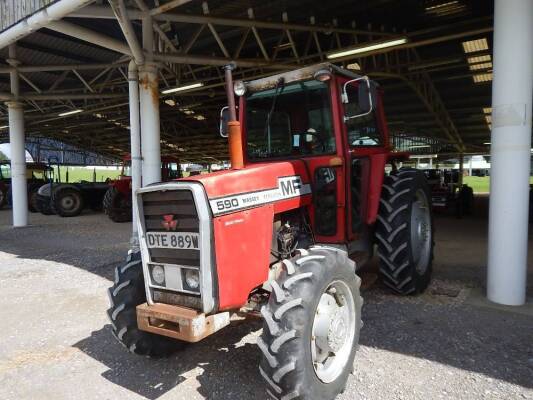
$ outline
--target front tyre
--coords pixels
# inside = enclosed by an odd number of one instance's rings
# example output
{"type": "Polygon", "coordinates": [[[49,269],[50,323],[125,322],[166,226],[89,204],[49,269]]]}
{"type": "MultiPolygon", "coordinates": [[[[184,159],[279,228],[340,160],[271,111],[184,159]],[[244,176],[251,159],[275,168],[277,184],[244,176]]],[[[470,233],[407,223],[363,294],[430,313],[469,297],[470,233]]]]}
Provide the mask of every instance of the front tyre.
{"type": "Polygon", "coordinates": [[[85,205],[82,194],[79,190],[72,188],[60,188],[52,191],[52,211],[56,214],[62,217],[76,217],[81,214],[85,205]]]}
{"type": "Polygon", "coordinates": [[[422,293],[428,286],[431,278],[434,242],[433,237],[433,224],[431,198],[425,175],[421,171],[406,168],[387,176],[384,181],[375,236],[378,244],[378,250],[380,274],[383,283],[397,293],[405,295],[422,293]]]}
{"type": "Polygon", "coordinates": [[[169,355],[183,347],[185,343],[177,340],[139,330],[137,324],[136,306],[146,302],[146,294],[140,252],[129,254],[125,264],[116,267],[114,284],[108,291],[110,303],[110,307],[107,312],[112,325],[112,332],[119,342],[131,352],[138,355],[157,356],[169,355]]]}
{"type": "Polygon", "coordinates": [[[258,339],[258,346],[263,354],[259,369],[268,386],[267,391],[272,398],[282,400],[296,399],[305,400],[331,400],[344,391],[349,374],[353,371],[353,363],[362,325],[361,318],[362,299],[359,292],[360,280],[355,273],[355,266],[344,251],[328,247],[315,246],[307,250],[300,250],[300,255],[288,260],[283,260],[284,268],[278,278],[267,282],[273,290],[268,303],[261,311],[264,318],[263,334],[258,339]]]}

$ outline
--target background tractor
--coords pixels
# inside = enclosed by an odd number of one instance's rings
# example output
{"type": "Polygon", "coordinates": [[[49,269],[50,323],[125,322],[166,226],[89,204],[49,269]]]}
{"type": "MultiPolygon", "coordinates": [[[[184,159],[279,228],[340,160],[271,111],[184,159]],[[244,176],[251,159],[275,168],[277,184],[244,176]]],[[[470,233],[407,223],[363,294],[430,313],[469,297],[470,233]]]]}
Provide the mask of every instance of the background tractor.
{"type": "Polygon", "coordinates": [[[459,170],[424,169],[427,178],[431,193],[433,209],[438,212],[455,214],[459,218],[465,215],[472,215],[474,207],[474,193],[472,188],[466,184],[460,184],[460,174],[459,170]]]}
{"type": "Polygon", "coordinates": [[[62,217],[72,217],[80,215],[84,209],[89,208],[95,211],[102,210],[104,196],[109,186],[107,182],[93,182],[83,181],[72,183],[62,183],[60,180],[61,175],[60,170],[61,166],[56,158],[51,158],[47,164],[52,171],[55,166],[58,176],[55,182],[53,172],[50,174],[48,183],[40,186],[35,197],[35,202],[37,210],[45,215],[49,215],[56,214],[62,217]]]}
{"type": "Polygon", "coordinates": [[[140,247],[131,251],[125,264],[118,267],[110,294],[111,306],[108,312],[114,334],[131,352],[141,355],[164,355],[208,336],[230,324],[230,314],[236,311],[260,311],[264,320],[263,332],[256,342],[262,354],[259,371],[266,383],[268,393],[275,399],[331,400],[343,391],[352,370],[362,324],[359,269],[377,244],[381,280],[397,294],[412,295],[423,292],[430,282],[433,253],[433,230],[430,193],[424,174],[414,169],[398,169],[395,161],[407,159],[408,154],[392,152],[382,104],[382,92],[376,83],[330,64],[320,64],[254,81],[232,83],[230,65],[226,69],[228,108],[222,115],[222,133],[229,138],[231,169],[148,186],[137,191],[140,247]],[[239,98],[238,122],[233,91],[239,98]]]}
{"type": "MultiPolygon", "coordinates": [[[[131,178],[130,167],[131,169],[131,156],[124,157],[121,173],[119,179],[112,181],[103,199],[103,208],[106,215],[113,221],[118,223],[123,222],[128,222],[132,220],[132,201],[131,178]]],[[[163,182],[182,177],[179,161],[176,158],[162,156],[161,174],[163,182]]]]}
{"type": "MultiPolygon", "coordinates": [[[[38,189],[49,180],[49,176],[52,170],[45,164],[36,162],[29,162],[26,164],[27,178],[28,204],[29,211],[33,212],[37,212],[36,198],[38,189]]],[[[11,167],[9,161],[0,162],[0,209],[6,205],[11,203],[11,167]]]]}

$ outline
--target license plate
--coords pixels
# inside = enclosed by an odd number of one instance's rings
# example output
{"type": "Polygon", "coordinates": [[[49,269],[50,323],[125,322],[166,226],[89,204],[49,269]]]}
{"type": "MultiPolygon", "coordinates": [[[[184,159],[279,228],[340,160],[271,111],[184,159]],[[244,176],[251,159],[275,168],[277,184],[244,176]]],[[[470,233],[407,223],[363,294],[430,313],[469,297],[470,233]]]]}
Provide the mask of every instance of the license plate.
{"type": "Polygon", "coordinates": [[[175,232],[146,232],[146,240],[148,248],[158,248],[181,249],[188,249],[199,250],[199,233],[175,232]]]}

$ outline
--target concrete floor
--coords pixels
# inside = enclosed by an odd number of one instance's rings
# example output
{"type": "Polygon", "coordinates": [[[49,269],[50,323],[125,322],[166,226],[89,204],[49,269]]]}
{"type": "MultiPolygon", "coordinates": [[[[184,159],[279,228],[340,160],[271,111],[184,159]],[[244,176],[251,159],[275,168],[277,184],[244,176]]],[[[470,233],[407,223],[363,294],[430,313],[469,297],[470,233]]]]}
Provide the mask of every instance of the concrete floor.
{"type": "MultiPolygon", "coordinates": [[[[261,321],[241,322],[169,358],[155,360],[137,357],[126,352],[111,335],[105,312],[108,305],[106,291],[111,284],[114,266],[122,261],[128,246],[129,224],[114,224],[101,214],[85,214],[77,218],[63,219],[32,214],[32,227],[14,230],[9,227],[10,212],[2,209],[0,216],[0,316],[2,331],[0,338],[0,400],[33,399],[266,399],[257,368],[259,353],[254,344],[261,328],[261,321]]],[[[494,307],[483,299],[486,255],[486,222],[482,215],[461,220],[438,216],[434,282],[426,294],[415,298],[398,298],[377,285],[365,291],[364,326],[354,372],[341,399],[417,399],[440,398],[469,399],[533,399],[533,304],[520,308],[494,307]]],[[[529,282],[533,282],[533,262],[530,262],[529,282]]]]}

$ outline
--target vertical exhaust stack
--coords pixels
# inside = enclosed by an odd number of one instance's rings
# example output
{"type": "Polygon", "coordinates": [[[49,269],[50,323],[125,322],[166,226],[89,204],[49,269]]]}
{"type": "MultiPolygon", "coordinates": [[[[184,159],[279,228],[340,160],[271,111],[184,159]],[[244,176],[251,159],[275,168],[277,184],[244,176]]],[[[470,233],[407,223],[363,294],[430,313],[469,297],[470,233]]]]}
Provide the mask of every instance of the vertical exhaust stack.
{"type": "Polygon", "coordinates": [[[230,119],[228,123],[228,132],[229,150],[231,165],[232,169],[242,169],[244,166],[244,161],[242,143],[242,133],[240,123],[237,119],[236,114],[235,99],[233,91],[233,84],[232,71],[235,67],[234,63],[224,66],[225,73],[226,91],[228,102],[228,108],[230,119]]]}

